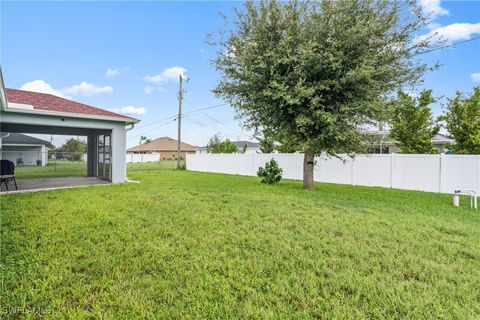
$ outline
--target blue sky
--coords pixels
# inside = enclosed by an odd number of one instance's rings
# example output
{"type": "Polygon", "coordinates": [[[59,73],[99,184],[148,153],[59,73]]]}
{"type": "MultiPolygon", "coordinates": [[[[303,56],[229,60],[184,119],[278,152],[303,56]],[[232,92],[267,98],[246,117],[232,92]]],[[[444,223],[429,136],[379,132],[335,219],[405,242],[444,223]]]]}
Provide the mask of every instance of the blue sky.
{"type": "MultiPolygon", "coordinates": [[[[219,12],[230,15],[233,6],[240,6],[241,2],[9,2],[1,1],[1,42],[0,59],[7,87],[54,93],[94,106],[126,113],[142,120],[138,128],[128,133],[128,146],[136,145],[141,134],[151,138],[166,136],[176,137],[176,122],[167,123],[164,119],[177,113],[178,72],[185,72],[190,79],[186,86],[184,112],[194,111],[193,105],[199,108],[223,104],[211,92],[219,77],[209,61],[214,57],[215,50],[206,44],[206,33],[218,30],[224,24],[219,12]]],[[[443,65],[440,70],[426,74],[424,87],[433,89],[434,95],[450,97],[458,90],[469,91],[476,85],[480,85],[480,41],[476,40],[452,48],[426,54],[421,58],[430,63],[438,61],[443,65]]],[[[467,40],[480,35],[480,1],[455,1],[421,0],[426,10],[432,13],[431,25],[422,33],[439,32],[451,42],[467,40]]],[[[227,105],[205,111],[207,115],[197,112],[188,116],[183,123],[183,137],[185,141],[197,145],[204,145],[213,134],[218,133],[227,138],[244,140],[249,139],[250,133],[240,127],[233,110],[227,105]]],[[[436,115],[441,111],[440,103],[432,107],[436,115]]]]}

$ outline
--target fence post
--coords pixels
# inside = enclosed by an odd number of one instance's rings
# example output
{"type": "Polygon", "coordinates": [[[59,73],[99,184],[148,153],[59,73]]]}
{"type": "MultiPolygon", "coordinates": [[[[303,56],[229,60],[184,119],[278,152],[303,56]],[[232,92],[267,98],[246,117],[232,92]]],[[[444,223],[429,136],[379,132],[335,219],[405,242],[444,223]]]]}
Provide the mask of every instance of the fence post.
{"type": "Polygon", "coordinates": [[[445,154],[443,153],[441,153],[439,159],[439,165],[440,169],[439,174],[440,174],[439,181],[439,193],[445,192],[445,177],[446,171],[445,169],[446,165],[446,161],[445,154]]]}
{"type": "Polygon", "coordinates": [[[391,153],[390,156],[390,188],[393,188],[394,186],[394,179],[395,161],[395,153],[391,153]]]}
{"type": "Polygon", "coordinates": [[[351,164],[351,183],[354,187],[355,186],[354,173],[354,166],[355,158],[350,158],[351,164]]]}

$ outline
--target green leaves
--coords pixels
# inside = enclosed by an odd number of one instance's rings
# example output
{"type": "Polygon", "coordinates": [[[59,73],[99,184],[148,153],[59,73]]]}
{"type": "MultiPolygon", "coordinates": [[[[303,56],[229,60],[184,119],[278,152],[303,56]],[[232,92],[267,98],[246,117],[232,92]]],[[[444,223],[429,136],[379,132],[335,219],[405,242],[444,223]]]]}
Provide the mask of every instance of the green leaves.
{"type": "Polygon", "coordinates": [[[258,169],[257,174],[261,179],[261,182],[265,184],[275,184],[277,183],[281,180],[283,171],[278,165],[278,163],[272,158],[270,161],[265,164],[265,168],[261,167],[258,169]]]}
{"type": "Polygon", "coordinates": [[[209,153],[215,154],[226,153],[236,153],[237,151],[237,146],[227,138],[225,141],[221,141],[220,136],[216,134],[212,137],[207,145],[207,149],[209,153]]]}
{"type": "Polygon", "coordinates": [[[232,25],[223,32],[215,44],[219,46],[218,55],[213,63],[222,76],[214,92],[217,96],[226,100],[234,107],[246,126],[258,130],[268,128],[274,136],[287,137],[303,147],[313,148],[317,154],[322,151],[333,154],[340,152],[352,152],[358,150],[363,142],[359,138],[361,127],[382,117],[386,108],[376,102],[403,85],[416,83],[427,68],[422,62],[413,58],[412,52],[431,46],[428,42],[418,43],[412,41],[414,35],[426,22],[415,2],[393,1],[368,1],[342,0],[315,2],[286,2],[266,1],[245,3],[243,10],[237,9],[232,25]]]}
{"type": "Polygon", "coordinates": [[[390,121],[391,128],[390,137],[395,140],[403,153],[418,154],[438,153],[439,150],[433,146],[431,140],[438,132],[440,127],[433,118],[429,105],[435,101],[431,94],[431,90],[425,90],[420,93],[418,99],[404,92],[400,91],[397,99],[394,103],[394,107],[392,113],[392,117],[390,121]]]}
{"type": "Polygon", "coordinates": [[[445,126],[449,133],[455,140],[456,143],[448,146],[457,153],[464,154],[480,154],[480,86],[476,86],[470,97],[463,97],[461,93],[457,92],[456,97],[449,100],[446,108],[446,112],[440,119],[445,121],[445,126]]]}

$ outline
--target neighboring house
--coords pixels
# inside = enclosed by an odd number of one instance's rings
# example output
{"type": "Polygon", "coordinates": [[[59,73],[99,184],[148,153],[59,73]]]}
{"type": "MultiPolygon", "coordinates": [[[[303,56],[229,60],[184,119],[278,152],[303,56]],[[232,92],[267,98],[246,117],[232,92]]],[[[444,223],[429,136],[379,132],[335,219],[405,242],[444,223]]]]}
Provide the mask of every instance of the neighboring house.
{"type": "MultiPolygon", "coordinates": [[[[260,144],[256,142],[246,141],[230,141],[233,143],[237,146],[237,153],[253,154],[260,153],[261,153],[260,148],[260,144]]],[[[205,147],[198,147],[196,151],[197,154],[207,154],[208,150],[207,146],[203,146],[205,147]]]]}
{"type": "Polygon", "coordinates": [[[237,147],[237,152],[239,153],[252,154],[261,153],[260,148],[260,144],[256,142],[246,141],[232,141],[237,147]]]}
{"type": "Polygon", "coordinates": [[[0,132],[21,133],[48,134],[79,136],[87,136],[87,176],[94,176],[114,182],[126,182],[126,132],[132,128],[139,120],[119,114],[48,94],[12,89],[5,89],[1,75],[0,78],[0,132]]]}
{"type": "MultiPolygon", "coordinates": [[[[127,153],[148,154],[160,153],[161,160],[171,160],[177,158],[178,140],[168,137],[161,137],[150,141],[152,142],[142,144],[132,147],[127,150],[127,153]]],[[[185,154],[195,154],[197,147],[183,142],[181,142],[180,149],[180,155],[181,159],[185,159],[185,154]]]]}
{"type": "MultiPolygon", "coordinates": [[[[397,146],[395,141],[389,138],[390,130],[379,130],[371,132],[377,138],[377,142],[373,144],[371,149],[371,153],[378,154],[401,153],[401,149],[397,146]]],[[[447,137],[446,135],[438,133],[431,140],[433,145],[439,149],[439,152],[444,153],[448,151],[446,145],[454,143],[454,140],[447,137]]]]}
{"type": "Polygon", "coordinates": [[[16,166],[27,165],[33,166],[38,165],[45,166],[48,162],[48,147],[50,142],[20,133],[2,133],[1,137],[0,158],[12,161],[16,166]]]}

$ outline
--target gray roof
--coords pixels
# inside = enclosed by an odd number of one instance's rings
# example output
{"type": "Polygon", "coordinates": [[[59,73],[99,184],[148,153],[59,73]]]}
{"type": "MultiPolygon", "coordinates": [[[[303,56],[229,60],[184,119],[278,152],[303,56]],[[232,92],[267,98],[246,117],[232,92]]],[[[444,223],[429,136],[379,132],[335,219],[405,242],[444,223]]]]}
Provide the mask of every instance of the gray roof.
{"type": "Polygon", "coordinates": [[[50,145],[50,142],[20,133],[2,133],[2,144],[35,144],[50,145]]]}
{"type": "MultiPolygon", "coordinates": [[[[247,147],[248,148],[260,148],[260,144],[256,142],[246,141],[230,141],[236,145],[238,149],[242,149],[246,143],[247,147]]],[[[205,150],[207,149],[207,146],[202,146],[204,147],[199,147],[196,149],[205,150]]]]}
{"type": "Polygon", "coordinates": [[[247,147],[248,148],[259,148],[260,146],[260,144],[255,142],[247,141],[232,141],[237,147],[238,148],[243,148],[246,143],[247,147]]]}
{"type": "MultiPolygon", "coordinates": [[[[438,133],[431,139],[432,143],[454,143],[455,141],[454,139],[450,138],[446,135],[441,133],[438,133]]],[[[383,141],[386,143],[394,143],[394,141],[390,141],[389,138],[390,130],[377,130],[375,131],[367,131],[370,133],[380,138],[387,139],[383,141]]]]}

